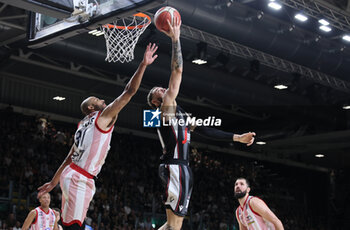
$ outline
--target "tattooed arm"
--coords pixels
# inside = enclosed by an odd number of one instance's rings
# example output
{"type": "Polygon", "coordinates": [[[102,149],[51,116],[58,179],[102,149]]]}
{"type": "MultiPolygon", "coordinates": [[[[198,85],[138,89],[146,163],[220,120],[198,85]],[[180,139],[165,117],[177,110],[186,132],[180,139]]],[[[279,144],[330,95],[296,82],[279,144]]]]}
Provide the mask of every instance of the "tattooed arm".
{"type": "Polygon", "coordinates": [[[175,230],[175,228],[174,228],[167,223],[166,223],[157,230],[175,230]]]}
{"type": "Polygon", "coordinates": [[[163,100],[163,106],[169,106],[176,105],[176,104],[175,100],[178,94],[182,78],[183,65],[183,61],[180,40],[180,29],[181,23],[180,19],[176,18],[175,17],[173,25],[168,20],[169,27],[170,27],[169,31],[162,31],[171,38],[172,42],[172,51],[171,70],[171,74],[169,82],[169,86],[164,95],[163,100]]]}

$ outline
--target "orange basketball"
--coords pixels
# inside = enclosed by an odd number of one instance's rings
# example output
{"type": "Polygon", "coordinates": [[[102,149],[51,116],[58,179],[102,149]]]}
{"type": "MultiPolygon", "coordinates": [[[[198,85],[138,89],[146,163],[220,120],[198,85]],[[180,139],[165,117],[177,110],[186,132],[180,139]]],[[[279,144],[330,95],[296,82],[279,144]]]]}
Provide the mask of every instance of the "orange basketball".
{"type": "Polygon", "coordinates": [[[168,7],[163,7],[159,9],[156,13],[154,17],[154,22],[158,30],[162,30],[169,31],[169,26],[167,22],[168,19],[172,25],[173,21],[174,22],[175,17],[179,18],[181,21],[181,17],[178,11],[174,8],[167,6],[168,7]]]}

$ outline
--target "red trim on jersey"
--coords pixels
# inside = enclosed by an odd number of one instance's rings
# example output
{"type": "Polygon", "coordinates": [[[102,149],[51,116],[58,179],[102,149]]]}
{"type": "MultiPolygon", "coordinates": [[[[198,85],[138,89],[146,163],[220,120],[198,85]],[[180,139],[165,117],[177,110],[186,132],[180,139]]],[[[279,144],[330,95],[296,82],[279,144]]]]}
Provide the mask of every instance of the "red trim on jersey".
{"type": "MultiPolygon", "coordinates": [[[[260,216],[261,218],[261,215],[259,213],[255,212],[253,208],[252,207],[251,205],[250,207],[250,203],[251,199],[255,198],[253,197],[249,200],[248,204],[251,211],[252,209],[252,212],[256,215],[260,216]]],[[[261,200],[259,197],[255,197],[257,198],[261,200]]],[[[263,200],[262,201],[265,203],[263,200]]]]}
{"type": "Polygon", "coordinates": [[[62,219],[62,224],[65,226],[70,226],[74,224],[78,224],[81,228],[82,224],[79,220],[74,220],[68,223],[65,223],[62,219]]]}
{"type": "Polygon", "coordinates": [[[36,213],[35,222],[31,224],[34,225],[37,223],[38,217],[38,213],[37,209],[35,209],[36,213]]]}
{"type": "Polygon", "coordinates": [[[179,204],[181,201],[182,189],[182,187],[181,178],[182,180],[181,175],[181,166],[179,165],[178,164],[179,168],[179,176],[180,188],[180,192],[178,202],[175,210],[178,210],[179,204]]]}
{"type": "Polygon", "coordinates": [[[243,209],[249,197],[249,195],[248,195],[243,205],[243,208],[240,204],[240,208],[242,209],[243,212],[243,209]]]}
{"type": "Polygon", "coordinates": [[[98,126],[97,121],[99,117],[102,112],[103,111],[99,111],[97,117],[95,121],[95,125],[98,130],[102,133],[106,133],[105,134],[110,132],[114,126],[114,124],[109,128],[111,129],[106,130],[108,131],[103,130],[98,126]]]}
{"type": "Polygon", "coordinates": [[[95,178],[94,177],[93,175],[89,173],[85,170],[78,166],[72,162],[70,165],[71,168],[76,171],[88,178],[91,179],[95,178]]]}
{"type": "Polygon", "coordinates": [[[39,208],[40,209],[47,215],[48,215],[50,211],[50,207],[46,213],[41,207],[40,205],[39,208]]]}
{"type": "Polygon", "coordinates": [[[236,210],[236,217],[238,222],[242,224],[240,219],[239,212],[239,206],[236,210]]]}
{"type": "Polygon", "coordinates": [[[78,129],[81,122],[82,121],[79,121],[77,126],[77,130],[78,129]]]}
{"type": "Polygon", "coordinates": [[[183,142],[182,140],[182,144],[185,144],[187,141],[187,129],[188,129],[186,126],[185,131],[185,136],[183,142]]]}

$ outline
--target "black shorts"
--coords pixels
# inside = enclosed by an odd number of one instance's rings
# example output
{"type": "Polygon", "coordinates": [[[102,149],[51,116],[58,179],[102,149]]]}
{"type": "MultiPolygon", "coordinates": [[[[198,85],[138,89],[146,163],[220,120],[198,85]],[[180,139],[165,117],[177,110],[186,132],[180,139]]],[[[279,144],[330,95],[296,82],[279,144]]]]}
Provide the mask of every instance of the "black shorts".
{"type": "Polygon", "coordinates": [[[175,214],[182,217],[186,216],[191,195],[193,186],[193,179],[192,172],[189,166],[184,164],[161,164],[159,167],[159,175],[165,188],[164,202],[167,209],[171,209],[175,214]]]}

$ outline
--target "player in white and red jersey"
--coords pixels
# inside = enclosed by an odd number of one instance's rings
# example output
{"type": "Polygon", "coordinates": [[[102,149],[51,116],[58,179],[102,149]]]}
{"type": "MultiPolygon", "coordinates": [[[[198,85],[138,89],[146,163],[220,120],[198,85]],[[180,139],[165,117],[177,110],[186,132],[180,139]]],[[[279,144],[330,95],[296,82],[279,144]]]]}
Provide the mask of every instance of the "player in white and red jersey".
{"type": "Polygon", "coordinates": [[[236,217],[239,224],[239,230],[283,230],[284,228],[281,222],[273,212],[269,208],[264,201],[257,197],[249,196],[250,186],[248,180],[244,178],[238,178],[235,183],[234,191],[235,199],[236,197],[241,205],[236,209],[236,217]]]}
{"type": "Polygon", "coordinates": [[[46,192],[50,191],[60,182],[62,193],[62,211],[61,216],[64,229],[84,229],[84,220],[91,200],[95,192],[95,183],[94,179],[98,174],[105,161],[110,145],[111,136],[118,114],[136,93],[138,89],[147,66],[153,63],[157,56],[155,53],[158,47],[154,44],[150,43],[147,47],[142,61],[134,75],[126,86],[122,94],[106,107],[105,101],[95,97],[89,97],[82,102],[81,109],[86,116],[79,124],[74,139],[74,143],[67,157],[59,168],[51,181],[38,188],[39,192],[38,196],[46,192]]]}
{"type": "Polygon", "coordinates": [[[40,196],[39,200],[40,204],[40,206],[30,211],[22,226],[22,230],[27,230],[30,226],[30,230],[39,230],[43,229],[48,230],[58,230],[57,222],[58,220],[57,215],[58,214],[49,207],[50,203],[50,194],[48,193],[44,193],[44,194],[40,196]]]}

